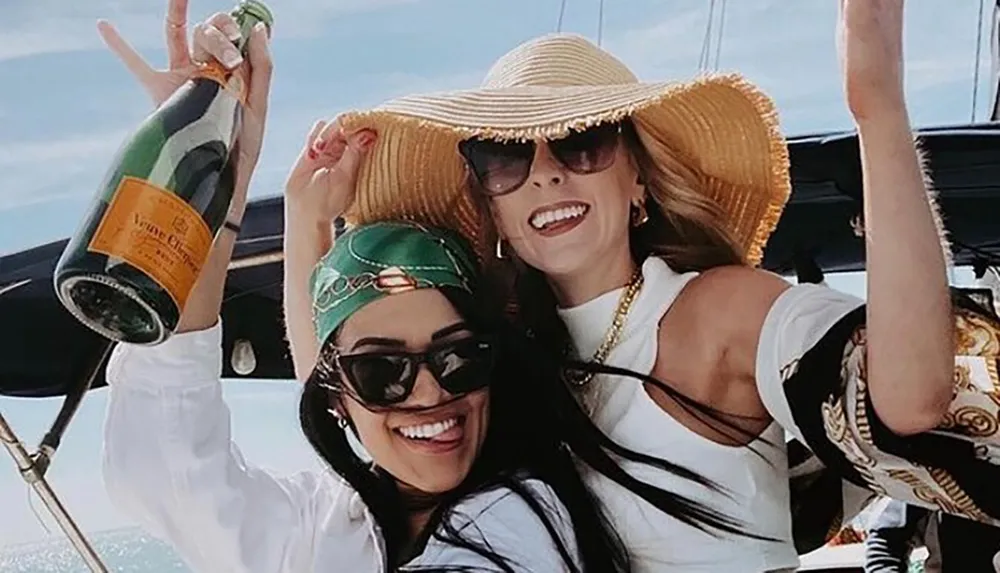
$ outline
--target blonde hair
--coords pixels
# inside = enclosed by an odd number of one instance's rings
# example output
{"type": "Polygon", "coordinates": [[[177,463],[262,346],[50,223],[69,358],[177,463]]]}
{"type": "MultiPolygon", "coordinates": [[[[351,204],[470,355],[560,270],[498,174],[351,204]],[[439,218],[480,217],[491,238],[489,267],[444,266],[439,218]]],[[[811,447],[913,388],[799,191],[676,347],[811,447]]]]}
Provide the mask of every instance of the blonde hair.
{"type": "Polygon", "coordinates": [[[721,210],[711,198],[700,192],[705,176],[681,160],[667,144],[644,134],[627,120],[623,125],[624,141],[646,189],[646,208],[650,219],[645,223],[630,230],[630,244],[633,256],[639,262],[650,256],[662,258],[670,267],[679,272],[702,271],[718,266],[747,264],[745,254],[725,225],[721,210]]]}

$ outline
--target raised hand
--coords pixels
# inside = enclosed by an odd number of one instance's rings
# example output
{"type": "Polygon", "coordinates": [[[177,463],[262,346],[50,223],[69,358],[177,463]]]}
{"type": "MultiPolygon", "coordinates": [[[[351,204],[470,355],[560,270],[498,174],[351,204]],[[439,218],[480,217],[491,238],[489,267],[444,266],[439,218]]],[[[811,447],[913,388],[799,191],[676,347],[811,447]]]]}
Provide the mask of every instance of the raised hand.
{"type": "MultiPolygon", "coordinates": [[[[159,106],[198,71],[200,65],[217,60],[230,70],[236,70],[248,87],[241,132],[238,143],[237,183],[246,186],[258,160],[262,143],[272,70],[272,64],[268,48],[268,34],[265,26],[260,25],[253,30],[247,42],[248,65],[243,65],[243,59],[233,42],[240,38],[241,33],[235,20],[227,13],[217,13],[194,27],[193,44],[189,46],[187,26],[188,0],[169,0],[165,25],[166,40],[169,56],[168,69],[154,70],[108,21],[98,22],[99,32],[111,51],[117,55],[149,94],[155,105],[159,106]]],[[[242,212],[241,197],[235,197],[234,212],[242,212]]],[[[246,191],[238,186],[237,193],[246,191]]]]}
{"type": "Polygon", "coordinates": [[[190,56],[187,23],[188,0],[169,0],[165,24],[165,32],[168,55],[168,68],[156,71],[119,33],[111,23],[105,20],[100,20],[97,25],[98,31],[107,46],[123,63],[139,82],[153,100],[154,105],[159,106],[191,76],[196,67],[190,56]]]}
{"type": "Polygon", "coordinates": [[[886,113],[899,113],[905,111],[903,80],[904,71],[902,39],[904,0],[839,0],[839,19],[837,33],[838,49],[844,77],[845,94],[848,106],[856,121],[865,121],[886,113]]]}
{"type": "Polygon", "coordinates": [[[319,121],[312,128],[307,138],[303,149],[286,182],[286,207],[291,215],[298,219],[297,223],[312,223],[329,224],[332,220],[346,212],[353,202],[357,179],[363,157],[375,142],[376,134],[369,129],[345,134],[336,120],[331,122],[319,121]]]}

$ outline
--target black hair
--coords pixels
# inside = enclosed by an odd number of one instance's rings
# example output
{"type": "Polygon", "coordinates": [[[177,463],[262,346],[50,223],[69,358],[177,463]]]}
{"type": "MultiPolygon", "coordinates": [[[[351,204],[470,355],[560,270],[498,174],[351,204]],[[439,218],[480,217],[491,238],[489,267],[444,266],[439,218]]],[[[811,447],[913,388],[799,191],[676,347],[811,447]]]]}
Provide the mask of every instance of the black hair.
{"type": "MultiPolygon", "coordinates": [[[[575,561],[537,495],[522,482],[524,477],[535,477],[550,486],[567,509],[572,522],[583,571],[629,571],[628,556],[620,540],[601,511],[599,501],[586,486],[570,453],[563,444],[564,431],[552,413],[553,407],[546,396],[559,381],[546,375],[546,370],[533,365],[534,353],[503,320],[503,306],[490,306],[500,298],[442,288],[442,292],[475,332],[489,333],[498,344],[499,355],[490,389],[491,411],[484,443],[468,475],[455,490],[435,498],[435,506],[418,545],[432,535],[442,541],[471,550],[487,558],[503,571],[515,571],[507,558],[463,536],[449,519],[452,508],[465,497],[495,488],[506,488],[523,499],[547,528],[569,571],[578,571],[575,561]]],[[[330,396],[313,375],[304,387],[300,403],[300,422],[307,440],[325,462],[357,491],[377,522],[385,539],[387,566],[396,571],[408,558],[405,549],[409,538],[406,500],[392,477],[359,457],[352,448],[345,431],[329,412],[330,396]]]]}

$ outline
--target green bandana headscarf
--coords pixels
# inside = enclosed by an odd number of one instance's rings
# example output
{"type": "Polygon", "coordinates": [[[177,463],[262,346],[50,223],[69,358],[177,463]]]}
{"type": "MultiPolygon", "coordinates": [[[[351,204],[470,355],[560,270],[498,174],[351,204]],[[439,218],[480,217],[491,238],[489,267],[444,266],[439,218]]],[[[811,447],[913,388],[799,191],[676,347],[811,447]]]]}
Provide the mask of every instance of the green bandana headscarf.
{"type": "Polygon", "coordinates": [[[407,222],[380,222],[351,229],[341,236],[315,267],[310,278],[315,333],[321,344],[351,315],[364,306],[385,296],[422,288],[454,287],[472,293],[476,270],[472,248],[458,235],[449,231],[407,222]]]}

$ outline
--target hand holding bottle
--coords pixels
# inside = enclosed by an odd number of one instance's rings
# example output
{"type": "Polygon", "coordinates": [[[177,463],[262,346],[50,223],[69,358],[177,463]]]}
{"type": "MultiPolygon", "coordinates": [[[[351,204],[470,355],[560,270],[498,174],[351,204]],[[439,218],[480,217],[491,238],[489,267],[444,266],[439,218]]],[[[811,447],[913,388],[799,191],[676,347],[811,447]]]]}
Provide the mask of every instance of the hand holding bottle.
{"type": "Polygon", "coordinates": [[[123,38],[112,24],[104,19],[97,23],[98,31],[106,45],[122,62],[135,77],[150,96],[155,106],[159,106],[187,80],[192,76],[196,69],[189,50],[187,22],[188,0],[169,0],[165,26],[166,44],[168,55],[168,68],[161,70],[156,70],[123,38]]]}
{"type": "Polygon", "coordinates": [[[271,77],[271,62],[268,50],[268,27],[274,23],[269,9],[259,0],[240,0],[230,14],[217,14],[195,27],[191,49],[186,42],[186,1],[170,0],[167,22],[170,69],[155,72],[108,24],[101,24],[102,34],[158,104],[117,152],[86,216],[66,247],[53,276],[60,302],[81,322],[111,340],[142,344],[160,344],[176,330],[211,324],[217,314],[234,238],[245,210],[249,184],[260,153],[271,77]]]}
{"type": "Polygon", "coordinates": [[[232,16],[225,13],[218,13],[195,28],[192,56],[196,63],[207,64],[214,60],[220,62],[229,70],[236,70],[248,87],[241,130],[235,150],[239,155],[236,167],[236,194],[232,216],[242,219],[242,211],[235,211],[245,203],[247,187],[260,155],[263,140],[272,72],[272,60],[269,52],[267,27],[262,23],[257,24],[252,30],[248,39],[246,53],[248,61],[244,64],[231,39],[232,35],[223,30],[239,30],[232,16]]]}

